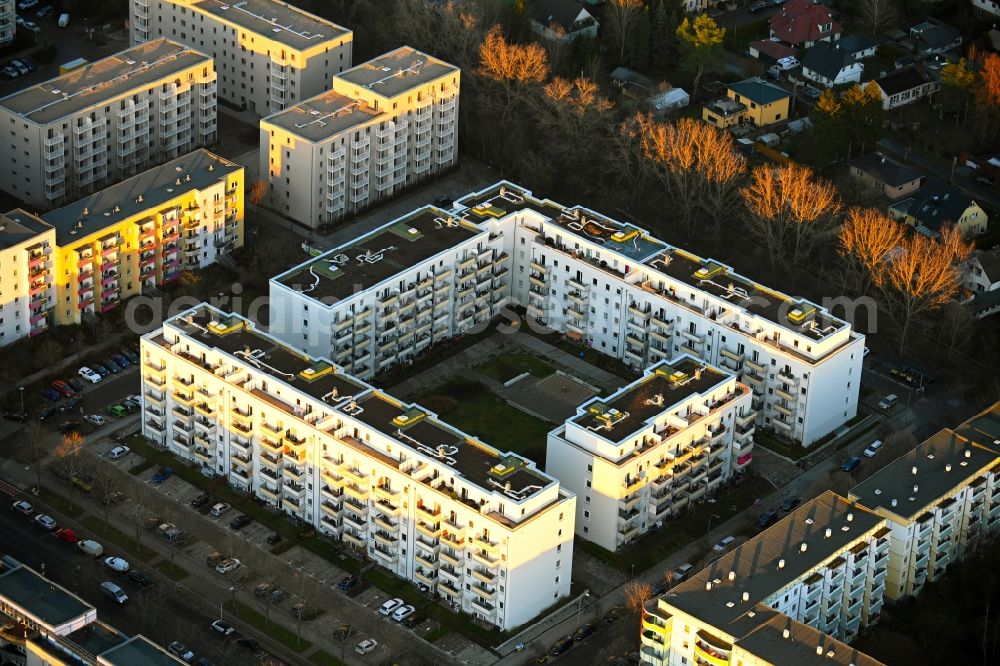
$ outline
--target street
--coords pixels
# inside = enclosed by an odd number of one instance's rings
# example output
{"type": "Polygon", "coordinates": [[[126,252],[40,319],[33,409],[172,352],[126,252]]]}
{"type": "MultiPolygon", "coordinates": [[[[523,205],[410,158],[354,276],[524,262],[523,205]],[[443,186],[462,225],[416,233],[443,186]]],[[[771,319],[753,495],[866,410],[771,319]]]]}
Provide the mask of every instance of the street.
{"type": "Polygon", "coordinates": [[[970,196],[995,208],[1000,208],[1000,193],[996,191],[996,186],[988,187],[981,186],[975,182],[975,173],[969,168],[959,164],[954,170],[953,177],[951,168],[943,165],[938,161],[924,154],[918,150],[909,149],[890,139],[881,139],[878,143],[879,148],[890,156],[919,170],[923,175],[932,176],[946,183],[950,183],[970,196]]]}

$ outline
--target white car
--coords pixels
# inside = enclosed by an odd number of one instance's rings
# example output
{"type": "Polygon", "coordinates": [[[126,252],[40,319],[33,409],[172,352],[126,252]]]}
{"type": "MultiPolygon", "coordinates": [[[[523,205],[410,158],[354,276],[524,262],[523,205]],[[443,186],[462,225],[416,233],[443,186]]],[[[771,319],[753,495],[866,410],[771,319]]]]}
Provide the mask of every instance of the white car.
{"type": "Polygon", "coordinates": [[[115,460],[122,458],[130,453],[130,448],[126,446],[117,446],[109,451],[108,456],[110,459],[115,460]]]}
{"type": "Polygon", "coordinates": [[[212,508],[210,512],[212,516],[216,517],[220,517],[224,514],[231,508],[229,504],[225,503],[216,503],[212,508]]]}
{"type": "Polygon", "coordinates": [[[25,11],[34,7],[38,5],[38,0],[24,0],[16,6],[20,11],[25,11]]]}
{"type": "Polygon", "coordinates": [[[84,420],[93,425],[98,426],[102,426],[107,423],[107,419],[100,415],[96,415],[93,414],[89,415],[85,415],[84,420]]]}
{"type": "Polygon", "coordinates": [[[872,458],[877,454],[883,445],[883,442],[880,440],[874,440],[868,447],[864,449],[863,454],[865,457],[872,458]]]}
{"type": "Polygon", "coordinates": [[[216,571],[221,574],[226,574],[237,569],[241,566],[240,560],[235,558],[228,558],[220,562],[216,567],[216,571]]]}
{"type": "Polygon", "coordinates": [[[178,641],[172,641],[168,647],[168,651],[184,661],[189,663],[194,657],[194,653],[182,643],[178,641]]]}
{"type": "Polygon", "coordinates": [[[32,21],[24,21],[21,27],[35,34],[41,32],[41,28],[37,24],[32,21]]]}
{"type": "Polygon", "coordinates": [[[102,377],[100,374],[93,370],[88,367],[84,366],[78,370],[78,375],[83,378],[89,381],[90,383],[95,384],[101,381],[102,377]]]}
{"type": "Polygon", "coordinates": [[[790,70],[795,68],[799,66],[799,62],[796,57],[790,56],[779,58],[776,64],[782,70],[790,70]]]}
{"type": "Polygon", "coordinates": [[[393,598],[383,603],[379,609],[379,613],[385,616],[389,616],[398,608],[404,605],[403,599],[393,598]]]}
{"type": "Polygon", "coordinates": [[[732,536],[726,536],[713,546],[713,551],[719,552],[723,552],[734,542],[735,538],[732,536]]]}
{"type": "Polygon", "coordinates": [[[104,559],[104,564],[111,569],[122,573],[129,571],[130,567],[129,563],[125,560],[118,557],[111,556],[104,559]]]}
{"type": "Polygon", "coordinates": [[[221,620],[214,620],[211,625],[212,630],[224,636],[228,636],[236,631],[233,626],[221,620]]]}
{"type": "Polygon", "coordinates": [[[21,513],[27,516],[31,515],[33,512],[33,508],[31,504],[25,501],[18,501],[12,504],[12,509],[21,513]]]}
{"type": "Polygon", "coordinates": [[[34,520],[37,524],[50,531],[55,529],[58,526],[55,520],[46,514],[40,514],[35,516],[34,520]]]}
{"type": "Polygon", "coordinates": [[[401,622],[415,612],[415,608],[411,605],[405,605],[396,609],[392,614],[392,619],[397,622],[401,622]]]}
{"type": "Polygon", "coordinates": [[[355,652],[362,655],[369,653],[376,649],[378,645],[377,641],[373,639],[365,639],[359,643],[356,647],[355,652]]]}
{"type": "Polygon", "coordinates": [[[137,395],[129,395],[125,401],[133,404],[137,408],[141,409],[143,405],[143,401],[141,396],[137,395]]]}

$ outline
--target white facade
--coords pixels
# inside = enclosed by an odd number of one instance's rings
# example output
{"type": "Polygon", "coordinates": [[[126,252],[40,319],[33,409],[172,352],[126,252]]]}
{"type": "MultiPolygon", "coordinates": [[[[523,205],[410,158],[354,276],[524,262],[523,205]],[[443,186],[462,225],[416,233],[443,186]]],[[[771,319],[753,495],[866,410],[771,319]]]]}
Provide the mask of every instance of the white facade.
{"type": "MultiPolygon", "coordinates": [[[[459,290],[452,301],[441,300],[440,334],[449,336],[499,312],[500,303],[526,304],[528,316],[586,342],[596,350],[624,360],[638,370],[682,353],[733,372],[754,391],[752,409],[758,413],[757,424],[808,446],[856,415],[864,338],[821,306],[773,291],[712,260],[703,259],[649,236],[645,231],[584,209],[536,199],[527,191],[507,182],[461,199],[451,213],[429,208],[383,226],[379,243],[369,235],[271,279],[272,331],[280,338],[315,355],[333,354],[343,334],[345,349],[356,312],[368,324],[377,300],[395,297],[407,304],[416,298],[410,288],[427,280],[476,279],[476,291],[459,290]],[[398,229],[423,216],[468,232],[455,235],[452,244],[437,244],[415,258],[400,255],[412,246],[399,244],[398,229]],[[360,251],[392,259],[395,269],[358,270],[360,251]],[[491,264],[494,272],[515,277],[487,281],[491,264]],[[495,308],[481,307],[471,316],[475,304],[489,300],[495,308]],[[331,266],[340,261],[336,272],[311,270],[331,266]]],[[[352,369],[363,378],[410,356],[432,341],[417,334],[418,349],[386,327],[379,331],[380,365],[352,369]]]]}
{"type": "Polygon", "coordinates": [[[260,121],[260,173],[269,175],[268,205],[286,216],[313,228],[370,206],[427,177],[453,166],[457,160],[457,121],[460,74],[459,69],[409,47],[402,47],[332,78],[332,89],[260,121]]]}
{"type": "Polygon", "coordinates": [[[259,115],[274,113],[329,89],[331,77],[351,66],[353,32],[279,0],[242,0],[231,2],[216,0],[131,0],[131,38],[133,45],[161,37],[167,37],[209,54],[214,58],[219,74],[219,95],[223,99],[259,115]]]}
{"type": "Polygon", "coordinates": [[[4,46],[13,41],[16,30],[16,7],[15,0],[0,0],[0,47],[4,46]]]}
{"type": "Polygon", "coordinates": [[[68,73],[0,99],[0,124],[10,132],[0,145],[9,159],[9,167],[0,171],[0,189],[38,206],[52,207],[100,189],[109,182],[120,180],[165,160],[172,159],[216,140],[216,83],[212,58],[169,40],[160,39],[131,48],[68,73]]]}
{"type": "Polygon", "coordinates": [[[595,399],[579,407],[576,415],[548,434],[545,469],[578,497],[576,524],[577,534],[612,552],[688,508],[691,504],[713,494],[738,471],[746,468],[752,458],[754,419],[751,391],[731,373],[714,368],[684,355],[669,362],[663,361],[649,368],[643,377],[606,398],[595,399]]]}
{"type": "Polygon", "coordinates": [[[996,0],[971,0],[971,5],[982,12],[986,12],[995,16],[1000,16],[1000,3],[996,0]]]}
{"type": "Polygon", "coordinates": [[[820,73],[805,66],[802,67],[802,75],[806,78],[827,87],[831,87],[854,82],[860,82],[864,67],[864,64],[860,62],[848,62],[841,67],[834,78],[832,79],[820,73]]]}
{"type": "Polygon", "coordinates": [[[523,624],[570,591],[575,497],[526,459],[499,451],[451,427],[418,405],[404,404],[350,376],[326,360],[308,357],[255,330],[246,320],[203,305],[166,321],[163,328],[142,338],[143,434],[172,452],[225,476],[234,487],[245,490],[366,554],[378,564],[406,580],[425,583],[457,609],[504,630],[523,624]]]}
{"type": "Polygon", "coordinates": [[[55,300],[55,287],[52,276],[55,271],[55,258],[56,240],[55,229],[22,210],[16,210],[0,215],[0,287],[3,297],[0,307],[0,346],[8,345],[24,337],[36,335],[46,330],[51,323],[51,315],[55,300]]]}

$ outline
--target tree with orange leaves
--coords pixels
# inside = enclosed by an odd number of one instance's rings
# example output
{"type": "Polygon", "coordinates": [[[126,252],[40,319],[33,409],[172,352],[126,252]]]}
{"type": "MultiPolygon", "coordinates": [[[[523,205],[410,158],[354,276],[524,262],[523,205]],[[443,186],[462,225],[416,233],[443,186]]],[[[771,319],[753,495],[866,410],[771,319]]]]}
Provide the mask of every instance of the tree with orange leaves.
{"type": "Polygon", "coordinates": [[[809,168],[790,163],[782,166],[762,165],[752,170],[749,184],[740,190],[747,213],[750,231],[763,242],[770,256],[773,269],[777,270],[778,258],[784,258],[800,270],[817,241],[830,230],[832,221],[841,208],[835,187],[827,181],[816,178],[809,168]]]}
{"type": "Polygon", "coordinates": [[[77,432],[72,432],[63,436],[62,441],[54,452],[56,458],[55,465],[60,476],[64,477],[69,486],[71,506],[73,502],[78,478],[85,466],[83,454],[84,446],[84,437],[77,432]]]}
{"type": "Polygon", "coordinates": [[[972,244],[967,242],[956,227],[948,227],[943,230],[937,240],[915,233],[903,239],[898,248],[883,265],[881,278],[876,281],[882,288],[888,311],[900,330],[899,354],[904,352],[912,323],[921,314],[939,309],[946,304],[959,292],[961,280],[958,264],[966,259],[972,251],[972,244]]]}
{"type": "Polygon", "coordinates": [[[839,245],[838,251],[847,261],[849,270],[845,271],[845,282],[849,279],[853,279],[854,285],[862,295],[867,293],[873,285],[880,284],[884,277],[883,273],[886,256],[902,242],[904,235],[903,225],[893,220],[876,208],[850,208],[838,234],[839,245]]]}
{"type": "Polygon", "coordinates": [[[491,83],[500,99],[490,100],[499,112],[500,120],[506,125],[512,118],[514,109],[528,99],[532,85],[542,83],[550,75],[546,51],[538,43],[518,44],[508,41],[499,25],[494,25],[485,36],[479,50],[480,58],[478,73],[484,81],[491,83]]]}
{"type": "Polygon", "coordinates": [[[644,606],[653,596],[653,591],[652,586],[648,583],[634,580],[626,583],[623,589],[625,595],[626,605],[629,609],[638,614],[641,614],[644,606]]]}

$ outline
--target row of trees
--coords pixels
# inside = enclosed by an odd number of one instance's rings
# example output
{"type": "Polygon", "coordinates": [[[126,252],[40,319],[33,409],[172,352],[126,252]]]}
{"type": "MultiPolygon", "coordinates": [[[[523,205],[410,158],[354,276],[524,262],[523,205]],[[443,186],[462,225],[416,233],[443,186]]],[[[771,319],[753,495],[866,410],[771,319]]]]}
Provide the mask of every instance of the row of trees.
{"type": "Polygon", "coordinates": [[[945,113],[954,115],[956,125],[962,125],[968,128],[977,142],[991,144],[1000,138],[1000,55],[993,53],[982,53],[973,48],[969,54],[969,58],[945,65],[942,69],[940,83],[941,111],[942,119],[945,113]]]}

